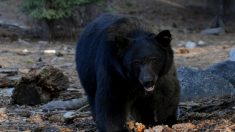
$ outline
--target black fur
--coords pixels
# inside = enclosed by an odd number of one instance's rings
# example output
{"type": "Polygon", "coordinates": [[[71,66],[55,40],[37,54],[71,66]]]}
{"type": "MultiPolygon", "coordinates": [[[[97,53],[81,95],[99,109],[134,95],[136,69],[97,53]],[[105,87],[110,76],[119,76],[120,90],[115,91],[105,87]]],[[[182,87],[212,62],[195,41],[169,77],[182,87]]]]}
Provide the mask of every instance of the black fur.
{"type": "Polygon", "coordinates": [[[126,124],[127,118],[129,114],[137,121],[145,124],[146,125],[154,125],[158,123],[171,125],[176,123],[176,114],[179,97],[179,86],[173,61],[173,52],[170,45],[171,37],[170,31],[166,30],[156,34],[152,31],[153,28],[147,23],[140,19],[134,17],[128,16],[112,15],[106,14],[99,17],[87,26],[81,35],[76,48],[76,57],[77,69],[82,85],[87,93],[93,116],[97,124],[98,130],[102,132],[109,132],[128,131],[126,124]]]}

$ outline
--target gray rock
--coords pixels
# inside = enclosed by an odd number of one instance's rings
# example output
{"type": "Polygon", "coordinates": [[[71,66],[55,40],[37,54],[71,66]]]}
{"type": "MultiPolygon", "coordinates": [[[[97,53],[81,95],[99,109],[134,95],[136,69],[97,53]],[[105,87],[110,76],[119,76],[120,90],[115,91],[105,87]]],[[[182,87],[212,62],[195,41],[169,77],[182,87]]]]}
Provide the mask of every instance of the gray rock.
{"type": "Polygon", "coordinates": [[[235,61],[227,60],[213,65],[211,66],[207,69],[205,70],[208,71],[227,80],[232,84],[235,89],[235,61]]]}
{"type": "Polygon", "coordinates": [[[235,61],[235,48],[232,48],[230,52],[229,53],[229,60],[234,61],[235,61]]]}
{"type": "Polygon", "coordinates": [[[196,43],[192,41],[188,41],[185,45],[185,47],[191,49],[196,47],[196,43]]]}
{"type": "Polygon", "coordinates": [[[207,43],[205,41],[199,40],[197,44],[201,46],[205,45],[207,43]]]}
{"type": "Polygon", "coordinates": [[[185,67],[181,67],[177,69],[177,75],[180,82],[181,90],[181,101],[189,101],[197,99],[202,98],[213,96],[218,96],[231,95],[235,95],[235,90],[232,84],[227,80],[210,72],[211,71],[206,71],[199,69],[194,69],[185,67]]]}
{"type": "Polygon", "coordinates": [[[215,28],[211,28],[205,29],[201,31],[201,34],[206,35],[218,35],[225,34],[225,29],[222,27],[219,27],[215,28]]]}
{"type": "Polygon", "coordinates": [[[71,111],[64,113],[63,117],[66,119],[71,118],[72,118],[75,113],[74,111],[71,111]]]}
{"type": "Polygon", "coordinates": [[[2,95],[6,97],[11,97],[13,93],[14,88],[6,88],[4,89],[0,89],[0,95],[2,95]]]}

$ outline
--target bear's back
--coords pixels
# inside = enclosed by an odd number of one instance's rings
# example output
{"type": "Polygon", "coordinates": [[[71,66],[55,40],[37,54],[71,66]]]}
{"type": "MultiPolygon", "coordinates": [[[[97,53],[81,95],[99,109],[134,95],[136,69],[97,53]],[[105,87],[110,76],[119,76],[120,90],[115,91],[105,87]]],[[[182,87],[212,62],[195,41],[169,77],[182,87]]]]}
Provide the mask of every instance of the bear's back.
{"type": "Polygon", "coordinates": [[[152,28],[151,25],[143,20],[139,19],[139,18],[126,15],[119,15],[107,14],[103,14],[97,18],[92,22],[86,26],[85,30],[83,32],[80,37],[80,42],[82,38],[83,39],[88,39],[88,41],[90,41],[103,36],[100,36],[101,35],[107,35],[102,37],[105,37],[102,39],[106,39],[109,37],[113,35],[113,33],[117,34],[121,34],[125,36],[128,36],[128,34],[134,31],[140,30],[143,31],[151,32],[152,28]]]}
{"type": "Polygon", "coordinates": [[[109,14],[105,14],[103,15],[102,15],[97,18],[92,22],[86,26],[85,30],[83,32],[80,37],[85,37],[89,36],[94,38],[95,37],[99,35],[100,33],[101,35],[101,32],[105,31],[109,26],[119,19],[120,19],[120,16],[113,15],[109,14]]]}

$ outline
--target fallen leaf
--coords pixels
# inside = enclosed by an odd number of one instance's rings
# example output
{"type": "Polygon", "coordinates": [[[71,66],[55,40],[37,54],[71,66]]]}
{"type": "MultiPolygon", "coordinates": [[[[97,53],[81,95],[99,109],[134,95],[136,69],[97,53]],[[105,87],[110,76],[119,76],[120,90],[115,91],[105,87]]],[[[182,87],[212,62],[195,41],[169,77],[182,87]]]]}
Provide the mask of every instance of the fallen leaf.
{"type": "Polygon", "coordinates": [[[180,130],[184,130],[195,129],[196,127],[194,124],[190,123],[183,123],[179,124],[176,124],[172,126],[173,129],[180,130]]]}

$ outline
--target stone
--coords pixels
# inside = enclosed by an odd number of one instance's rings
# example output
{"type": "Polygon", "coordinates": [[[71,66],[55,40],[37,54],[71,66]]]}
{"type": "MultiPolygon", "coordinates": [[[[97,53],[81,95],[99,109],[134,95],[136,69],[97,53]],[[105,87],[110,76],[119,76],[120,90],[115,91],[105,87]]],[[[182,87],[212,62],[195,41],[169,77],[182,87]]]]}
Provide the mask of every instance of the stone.
{"type": "Polygon", "coordinates": [[[229,60],[234,61],[235,61],[235,48],[232,48],[230,52],[229,53],[229,60]]]}
{"type": "Polygon", "coordinates": [[[227,80],[210,72],[211,71],[207,71],[200,69],[196,69],[185,67],[181,67],[177,69],[177,75],[180,83],[181,89],[181,101],[191,101],[197,99],[215,96],[219,96],[218,97],[226,95],[235,95],[235,90],[232,84],[227,80]]]}
{"type": "Polygon", "coordinates": [[[218,27],[214,28],[211,28],[205,29],[201,31],[201,34],[206,35],[218,35],[225,34],[225,29],[222,27],[218,27]]]}
{"type": "Polygon", "coordinates": [[[232,84],[235,89],[235,61],[227,60],[225,61],[224,61],[214,64],[206,69],[206,71],[208,71],[227,80],[232,84]]]}
{"type": "Polygon", "coordinates": [[[196,47],[196,43],[192,41],[188,41],[187,43],[186,41],[185,47],[191,49],[195,48],[196,47]]]}
{"type": "Polygon", "coordinates": [[[206,44],[206,42],[201,40],[199,40],[198,43],[198,45],[202,46],[206,44]]]}

